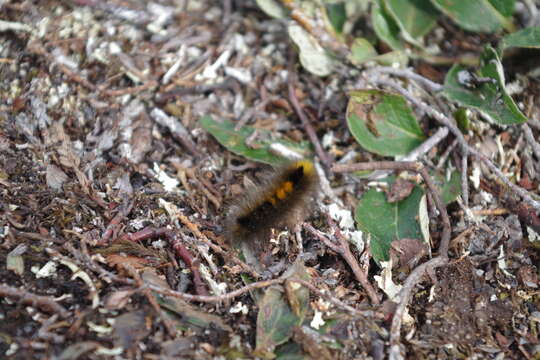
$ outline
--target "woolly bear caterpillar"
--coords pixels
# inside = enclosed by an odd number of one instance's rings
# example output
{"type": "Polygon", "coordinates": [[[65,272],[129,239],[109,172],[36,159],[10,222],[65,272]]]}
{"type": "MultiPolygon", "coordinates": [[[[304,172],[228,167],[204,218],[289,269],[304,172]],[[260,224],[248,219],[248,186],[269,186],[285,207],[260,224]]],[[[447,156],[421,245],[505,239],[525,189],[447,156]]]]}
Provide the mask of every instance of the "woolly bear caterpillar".
{"type": "Polygon", "coordinates": [[[312,198],[318,188],[319,179],[313,162],[306,159],[292,162],[278,169],[259,185],[248,187],[244,196],[233,203],[226,221],[226,237],[231,244],[238,244],[242,242],[248,242],[251,248],[261,250],[269,239],[271,233],[271,229],[287,227],[291,229],[296,225],[301,223],[309,213],[311,209],[312,198]]]}

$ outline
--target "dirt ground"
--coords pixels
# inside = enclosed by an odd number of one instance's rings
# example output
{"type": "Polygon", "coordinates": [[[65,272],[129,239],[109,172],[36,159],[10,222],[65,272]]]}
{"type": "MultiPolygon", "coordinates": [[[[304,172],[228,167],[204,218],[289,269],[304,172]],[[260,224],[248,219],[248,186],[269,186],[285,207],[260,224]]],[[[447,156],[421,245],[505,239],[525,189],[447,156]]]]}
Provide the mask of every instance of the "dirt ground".
{"type": "MultiPolygon", "coordinates": [[[[262,284],[259,289],[243,290],[252,274],[223,238],[229,200],[242,195],[243,188],[269,168],[226,150],[198,122],[205,115],[250,125],[293,141],[310,140],[290,100],[287,73],[295,72],[294,91],[305,112],[317,120],[312,127],[323,142],[331,163],[346,158],[365,162],[376,159],[356,144],[345,123],[346,92],[364,84],[359,71],[344,67],[331,76],[319,78],[301,69],[282,21],[268,18],[253,1],[146,1],[50,0],[42,1],[0,1],[0,19],[13,25],[0,33],[0,359],[230,359],[274,356],[256,348],[261,329],[259,309],[271,309],[258,299],[268,290],[297,291],[262,284]]],[[[451,225],[450,263],[436,270],[436,283],[426,275],[414,290],[400,335],[407,359],[536,359],[540,357],[540,292],[538,286],[539,243],[532,234],[540,228],[537,217],[472,158],[468,170],[479,182],[469,189],[469,209],[475,213],[474,222],[457,202],[447,207],[451,225]]],[[[383,305],[375,305],[342,256],[304,227],[301,231],[304,258],[302,273],[314,287],[302,301],[306,301],[305,325],[296,327],[289,340],[272,349],[279,359],[387,359],[394,306],[372,278],[382,272],[366,251],[352,250],[383,305]],[[315,331],[314,321],[321,313],[327,325],[324,331],[315,331]]],[[[485,124],[482,131],[466,139],[501,164],[503,171],[514,182],[535,194],[538,188],[538,160],[518,127],[501,128],[485,124]]],[[[323,209],[339,199],[343,208],[353,211],[368,182],[351,175],[333,173],[323,166],[328,191],[318,198],[319,206],[306,221],[327,235],[332,228],[323,209]]],[[[271,281],[291,267],[299,252],[292,235],[286,233],[270,254],[277,264],[275,272],[258,280],[271,281]]],[[[418,161],[437,168],[438,157],[455,143],[451,134],[418,161]]],[[[448,66],[435,66],[416,60],[411,68],[440,83],[448,66]]],[[[431,214],[430,228],[434,244],[440,242],[442,225],[436,213],[431,214]]],[[[517,100],[537,98],[538,83],[530,82],[517,100]]],[[[435,134],[438,124],[418,112],[425,133],[435,134]]],[[[447,154],[449,163],[461,170],[461,156],[456,150],[447,154]]],[[[411,269],[394,270],[393,282],[403,283],[411,269]]],[[[529,62],[515,60],[507,68],[516,71],[529,62]]],[[[467,46],[480,51],[483,39],[467,46]]],[[[538,108],[530,114],[538,119],[538,108]]]]}

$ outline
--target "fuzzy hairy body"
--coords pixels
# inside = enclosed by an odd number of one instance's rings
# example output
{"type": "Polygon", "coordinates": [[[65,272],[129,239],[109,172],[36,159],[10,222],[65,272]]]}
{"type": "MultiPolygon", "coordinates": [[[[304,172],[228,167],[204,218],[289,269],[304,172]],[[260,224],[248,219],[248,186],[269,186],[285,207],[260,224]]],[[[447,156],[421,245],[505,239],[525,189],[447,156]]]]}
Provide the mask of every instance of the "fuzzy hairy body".
{"type": "Polygon", "coordinates": [[[286,165],[266,177],[260,185],[247,188],[244,195],[233,203],[230,208],[226,223],[226,237],[233,244],[238,244],[242,242],[248,242],[250,247],[256,250],[263,250],[268,241],[272,230],[287,227],[291,230],[296,224],[300,224],[310,212],[313,197],[318,187],[319,180],[313,163],[308,160],[300,160],[286,165]]]}

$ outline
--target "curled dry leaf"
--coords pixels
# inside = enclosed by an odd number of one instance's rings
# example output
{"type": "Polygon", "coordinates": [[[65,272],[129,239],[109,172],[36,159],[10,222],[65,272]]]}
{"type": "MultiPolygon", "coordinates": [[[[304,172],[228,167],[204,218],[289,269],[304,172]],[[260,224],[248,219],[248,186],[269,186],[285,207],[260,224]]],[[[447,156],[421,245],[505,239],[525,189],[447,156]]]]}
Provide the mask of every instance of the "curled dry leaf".
{"type": "Polygon", "coordinates": [[[131,289],[127,290],[122,290],[116,291],[109,295],[105,300],[105,307],[110,310],[123,309],[135,291],[131,289]]]}
{"type": "Polygon", "coordinates": [[[24,260],[22,256],[26,251],[28,247],[26,244],[20,244],[8,254],[6,260],[6,268],[14,272],[19,276],[23,274],[24,270],[24,260]]]}
{"type": "Polygon", "coordinates": [[[139,341],[149,334],[151,322],[147,319],[149,312],[144,310],[136,311],[124,314],[115,319],[113,327],[117,345],[118,345],[126,349],[136,346],[139,341]]]}
{"type": "Polygon", "coordinates": [[[519,280],[524,286],[532,288],[538,288],[538,275],[533,266],[529,266],[525,265],[527,266],[521,266],[518,271],[518,278],[519,280]]]}
{"type": "Polygon", "coordinates": [[[132,256],[127,256],[119,254],[113,254],[106,256],[107,263],[111,266],[117,267],[119,270],[123,270],[126,265],[130,265],[135,269],[141,269],[148,265],[151,262],[148,260],[140,257],[132,256]]]}
{"type": "Polygon", "coordinates": [[[387,201],[390,203],[394,203],[402,200],[409,196],[416,185],[402,178],[398,178],[391,186],[387,193],[387,201]]]}
{"type": "Polygon", "coordinates": [[[64,182],[68,179],[68,176],[57,166],[53,164],[49,164],[46,169],[46,181],[48,186],[53,189],[57,191],[62,190],[62,186],[64,182]]]}
{"type": "Polygon", "coordinates": [[[391,243],[390,254],[392,261],[395,265],[397,267],[409,266],[410,268],[414,268],[418,262],[423,256],[427,255],[428,251],[427,244],[417,239],[403,238],[405,239],[396,240],[391,243]]]}

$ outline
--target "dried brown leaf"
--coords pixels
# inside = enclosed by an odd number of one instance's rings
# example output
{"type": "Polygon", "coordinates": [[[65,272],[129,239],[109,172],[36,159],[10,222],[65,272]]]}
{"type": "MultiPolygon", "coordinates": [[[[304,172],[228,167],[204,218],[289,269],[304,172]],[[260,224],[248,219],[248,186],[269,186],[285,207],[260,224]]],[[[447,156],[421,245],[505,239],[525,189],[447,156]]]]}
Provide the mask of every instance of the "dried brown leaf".
{"type": "Polygon", "coordinates": [[[69,178],[60,168],[53,164],[49,164],[46,169],[46,181],[48,186],[53,189],[57,191],[62,190],[62,186],[64,182],[69,178]]]}
{"type": "Polygon", "coordinates": [[[113,326],[114,330],[114,335],[119,346],[122,346],[125,350],[138,345],[138,342],[149,334],[152,322],[148,321],[149,312],[145,310],[136,311],[124,314],[116,318],[113,326]]]}
{"type": "Polygon", "coordinates": [[[391,243],[390,254],[391,259],[393,264],[398,267],[408,266],[413,268],[423,256],[427,255],[428,251],[427,244],[421,240],[415,239],[403,238],[405,239],[396,240],[391,243]]]}
{"type": "Polygon", "coordinates": [[[412,183],[402,178],[398,178],[392,185],[387,192],[387,201],[390,203],[398,202],[408,197],[414,188],[415,184],[412,183]]]}

